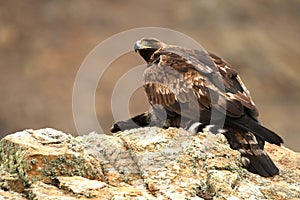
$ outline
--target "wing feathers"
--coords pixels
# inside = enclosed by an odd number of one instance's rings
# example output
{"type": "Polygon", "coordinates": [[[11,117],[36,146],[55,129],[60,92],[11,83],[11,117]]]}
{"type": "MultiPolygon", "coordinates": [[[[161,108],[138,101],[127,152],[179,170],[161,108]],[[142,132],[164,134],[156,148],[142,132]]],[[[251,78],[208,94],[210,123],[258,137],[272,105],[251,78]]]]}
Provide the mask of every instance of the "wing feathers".
{"type": "MultiPolygon", "coordinates": [[[[180,103],[185,103],[196,97],[199,101],[200,107],[205,107],[209,109],[213,106],[218,110],[232,117],[241,117],[244,113],[244,107],[250,110],[250,114],[255,118],[257,117],[258,113],[252,100],[248,92],[239,78],[237,72],[229,67],[227,63],[220,58],[213,54],[207,54],[203,51],[193,51],[177,47],[178,48],[172,47],[161,49],[152,56],[155,62],[154,64],[146,69],[144,74],[145,84],[152,83],[161,83],[161,89],[163,86],[166,91],[156,90],[157,94],[151,93],[153,103],[161,103],[161,100],[159,96],[169,93],[173,93],[175,98],[180,103]],[[194,53],[198,58],[194,57],[192,53],[194,53]],[[193,88],[193,93],[189,92],[193,88]],[[208,61],[210,58],[211,62],[208,61]]],[[[170,102],[168,99],[165,103],[170,102]]]]}
{"type": "Polygon", "coordinates": [[[251,132],[263,140],[273,144],[279,145],[284,142],[283,141],[282,138],[272,131],[266,128],[259,124],[259,122],[255,121],[251,118],[246,115],[245,114],[242,118],[236,119],[227,118],[226,121],[227,124],[234,127],[238,127],[251,132]]]}

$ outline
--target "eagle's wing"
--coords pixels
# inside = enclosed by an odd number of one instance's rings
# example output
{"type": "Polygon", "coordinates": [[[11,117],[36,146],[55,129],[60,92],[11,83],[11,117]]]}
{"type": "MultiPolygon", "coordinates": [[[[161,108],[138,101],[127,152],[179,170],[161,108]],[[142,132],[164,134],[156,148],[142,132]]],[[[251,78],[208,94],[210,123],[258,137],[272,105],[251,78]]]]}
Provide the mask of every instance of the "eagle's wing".
{"type": "Polygon", "coordinates": [[[235,100],[240,101],[246,110],[245,110],[249,116],[256,120],[259,114],[257,109],[253,101],[249,91],[244,84],[241,79],[236,70],[232,68],[230,64],[221,58],[212,53],[209,53],[210,58],[212,59],[216,66],[217,66],[220,73],[223,78],[226,91],[227,95],[231,98],[235,100]]]}
{"type": "Polygon", "coordinates": [[[228,64],[221,60],[216,56],[209,54],[204,51],[192,50],[174,46],[159,49],[159,50],[153,54],[152,59],[153,64],[146,69],[144,75],[144,86],[151,104],[161,104],[169,111],[174,112],[193,119],[197,112],[210,112],[213,107],[228,116],[238,118],[245,114],[245,109],[250,111],[255,119],[258,113],[248,91],[240,79],[236,71],[232,69],[228,64]],[[183,108],[188,111],[182,114],[183,108]],[[195,110],[196,107],[200,109],[195,110]]]}
{"type": "Polygon", "coordinates": [[[257,120],[258,112],[252,100],[248,91],[240,79],[236,71],[231,68],[229,64],[212,54],[195,50],[174,46],[169,46],[158,50],[151,56],[151,62],[144,73],[144,86],[149,100],[152,105],[159,104],[163,106],[169,114],[172,113],[178,114],[189,119],[206,124],[210,123],[212,120],[216,122],[225,118],[225,126],[238,127],[251,132],[263,140],[275,144],[279,145],[283,142],[282,138],[272,131],[262,126],[257,120]],[[212,116],[214,110],[217,111],[217,115],[212,116]]]}

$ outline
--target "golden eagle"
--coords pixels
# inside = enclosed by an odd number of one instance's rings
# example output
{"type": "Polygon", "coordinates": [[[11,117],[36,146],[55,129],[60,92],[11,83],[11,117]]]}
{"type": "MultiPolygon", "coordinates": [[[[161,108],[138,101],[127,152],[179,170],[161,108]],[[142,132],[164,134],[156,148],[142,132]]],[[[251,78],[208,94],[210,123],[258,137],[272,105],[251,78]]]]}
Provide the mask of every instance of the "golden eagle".
{"type": "Polygon", "coordinates": [[[172,45],[168,45],[154,38],[145,38],[136,42],[133,49],[140,54],[147,63],[147,67],[144,73],[144,87],[152,108],[149,112],[146,112],[125,121],[116,122],[111,129],[112,132],[143,126],[180,127],[187,129],[201,129],[208,125],[215,125],[216,130],[223,128],[223,132],[232,148],[240,151],[242,156],[243,163],[248,170],[266,177],[273,176],[280,172],[267,154],[263,150],[265,141],[274,144],[279,145],[283,142],[282,138],[272,131],[262,126],[258,120],[258,111],[251,97],[249,92],[241,80],[236,70],[232,68],[230,64],[214,54],[201,50],[191,49],[172,45]]]}

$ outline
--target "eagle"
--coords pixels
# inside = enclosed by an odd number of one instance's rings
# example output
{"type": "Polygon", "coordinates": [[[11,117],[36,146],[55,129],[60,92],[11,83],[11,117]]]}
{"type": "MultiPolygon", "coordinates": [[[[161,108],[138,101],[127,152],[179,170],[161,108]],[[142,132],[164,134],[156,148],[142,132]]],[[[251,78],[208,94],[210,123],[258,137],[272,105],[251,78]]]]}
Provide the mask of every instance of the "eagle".
{"type": "Polygon", "coordinates": [[[258,119],[258,111],[250,95],[250,93],[242,81],[237,71],[226,61],[214,54],[207,51],[166,44],[155,38],[144,38],[134,43],[134,50],[146,61],[147,65],[143,75],[143,85],[149,101],[151,105],[151,109],[128,120],[116,122],[111,129],[113,133],[119,131],[138,127],[153,126],[159,126],[165,128],[176,127],[194,131],[200,131],[210,126],[210,131],[214,133],[222,131],[229,143],[231,148],[240,151],[243,165],[251,172],[258,174],[264,177],[270,177],[279,174],[279,170],[264,150],[265,141],[280,146],[283,142],[282,138],[272,131],[261,124],[258,119]]]}

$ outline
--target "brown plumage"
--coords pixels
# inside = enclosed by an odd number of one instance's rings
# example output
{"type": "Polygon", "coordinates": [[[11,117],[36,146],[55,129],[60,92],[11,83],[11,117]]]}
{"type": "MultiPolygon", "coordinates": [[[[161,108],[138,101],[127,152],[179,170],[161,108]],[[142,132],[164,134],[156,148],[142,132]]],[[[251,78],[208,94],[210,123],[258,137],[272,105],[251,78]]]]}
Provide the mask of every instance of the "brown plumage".
{"type": "Polygon", "coordinates": [[[269,157],[263,150],[265,141],[278,145],[284,142],[277,134],[261,125],[258,120],[258,112],[249,92],[241,80],[237,72],[225,61],[219,57],[211,53],[201,50],[190,49],[171,45],[167,45],[154,38],[149,38],[140,40],[135,43],[135,49],[144,59],[148,65],[144,73],[144,87],[150,103],[153,107],[150,111],[137,116],[129,120],[115,123],[111,131],[114,132],[135,127],[151,125],[165,127],[182,127],[188,129],[194,122],[201,122],[200,129],[206,125],[213,124],[218,128],[222,128],[226,129],[225,135],[229,142],[232,148],[240,151],[243,158],[243,162],[249,171],[265,176],[272,176],[278,174],[278,169],[269,157]]]}

